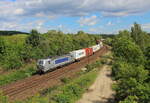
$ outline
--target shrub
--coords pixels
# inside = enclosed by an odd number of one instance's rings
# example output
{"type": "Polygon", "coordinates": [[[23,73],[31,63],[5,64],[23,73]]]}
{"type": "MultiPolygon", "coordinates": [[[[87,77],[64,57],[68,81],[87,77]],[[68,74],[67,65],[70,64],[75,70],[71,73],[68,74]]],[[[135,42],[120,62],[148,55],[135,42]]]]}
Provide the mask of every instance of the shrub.
{"type": "Polygon", "coordinates": [[[99,67],[101,65],[101,61],[96,61],[96,62],[92,64],[88,64],[84,67],[88,69],[86,71],[88,72],[94,69],[95,68],[99,67]]]}
{"type": "Polygon", "coordinates": [[[32,76],[32,74],[36,72],[35,68],[34,67],[30,67],[24,70],[19,70],[6,75],[1,75],[0,78],[0,82],[1,80],[0,85],[4,85],[18,80],[23,79],[23,78],[32,76]]]}
{"type": "Polygon", "coordinates": [[[113,44],[113,51],[114,55],[116,58],[117,59],[129,62],[129,63],[133,63],[137,65],[140,65],[138,64],[143,65],[145,61],[145,59],[143,53],[139,47],[133,42],[130,40],[126,40],[128,39],[122,37],[120,38],[115,39],[115,40],[113,44]]]}
{"type": "Polygon", "coordinates": [[[138,98],[135,96],[127,96],[129,97],[125,98],[125,100],[118,102],[121,103],[139,103],[137,102],[138,98]]]}
{"type": "Polygon", "coordinates": [[[131,78],[131,77],[136,79],[138,82],[142,82],[148,78],[148,71],[143,69],[145,68],[142,66],[138,66],[134,65],[124,62],[120,61],[116,61],[115,65],[114,63],[112,69],[112,73],[116,80],[122,79],[126,79],[131,78]]]}
{"type": "Polygon", "coordinates": [[[61,79],[61,82],[66,83],[67,83],[71,80],[70,79],[65,77],[61,79]]]}
{"type": "Polygon", "coordinates": [[[8,103],[8,98],[1,93],[3,92],[0,92],[0,103],[8,103]]]}

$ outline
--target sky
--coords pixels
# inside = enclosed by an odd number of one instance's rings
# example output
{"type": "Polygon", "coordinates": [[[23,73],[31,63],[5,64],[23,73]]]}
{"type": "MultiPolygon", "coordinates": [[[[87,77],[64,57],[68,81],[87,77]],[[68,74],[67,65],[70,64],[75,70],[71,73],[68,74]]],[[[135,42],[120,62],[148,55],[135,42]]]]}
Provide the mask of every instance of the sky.
{"type": "Polygon", "coordinates": [[[0,0],[0,30],[14,30],[28,32],[32,29],[36,29],[40,32],[43,33],[48,31],[49,30],[60,30],[66,33],[75,33],[78,31],[82,30],[88,33],[106,33],[104,34],[116,33],[121,30],[127,29],[130,30],[130,28],[133,24],[135,22],[139,23],[143,29],[144,30],[148,32],[150,32],[150,0],[0,0]]]}

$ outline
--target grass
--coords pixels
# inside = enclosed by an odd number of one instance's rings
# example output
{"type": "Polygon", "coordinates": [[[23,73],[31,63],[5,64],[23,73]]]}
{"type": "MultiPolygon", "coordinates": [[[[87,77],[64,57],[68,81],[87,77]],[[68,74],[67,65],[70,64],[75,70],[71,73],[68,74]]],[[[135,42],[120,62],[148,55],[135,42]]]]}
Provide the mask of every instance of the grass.
{"type": "Polygon", "coordinates": [[[1,91],[0,92],[0,103],[8,103],[8,99],[6,95],[5,97],[1,91]]]}
{"type": "Polygon", "coordinates": [[[29,77],[33,75],[33,73],[37,72],[36,71],[35,67],[32,65],[34,64],[30,65],[27,66],[23,69],[16,70],[4,75],[0,75],[0,86],[8,84],[12,82],[14,82],[18,80],[25,79],[23,78],[29,77]]]}
{"type": "Polygon", "coordinates": [[[39,94],[38,94],[23,102],[19,102],[19,101],[13,103],[74,103],[79,99],[83,96],[82,95],[94,81],[96,79],[98,71],[98,69],[93,69],[92,71],[82,74],[81,76],[67,83],[65,83],[65,84],[58,87],[55,87],[47,89],[43,91],[39,94]]]}
{"type": "Polygon", "coordinates": [[[75,78],[62,78],[61,80],[63,83],[63,85],[47,89],[43,90],[40,94],[38,94],[35,96],[29,99],[22,103],[74,103],[79,99],[83,96],[82,95],[89,87],[95,80],[97,76],[98,72],[98,67],[102,66],[101,63],[101,61],[96,61],[95,63],[85,66],[87,67],[87,71],[81,72],[82,73],[77,73],[78,76],[75,78]]]}
{"type": "Polygon", "coordinates": [[[19,43],[19,44],[23,44],[24,43],[26,38],[27,38],[28,35],[24,34],[20,34],[22,35],[18,35],[6,36],[0,36],[4,38],[4,40],[8,41],[7,42],[15,45],[19,43]]]}
{"type": "Polygon", "coordinates": [[[52,99],[54,103],[76,103],[74,102],[81,98],[82,95],[92,83],[93,83],[97,76],[97,69],[96,71],[95,69],[91,71],[86,74],[81,76],[80,78],[76,79],[68,84],[59,89],[60,93],[56,94],[52,99]]]}
{"type": "MultiPolygon", "coordinates": [[[[89,87],[95,80],[97,76],[99,69],[98,69],[101,65],[102,67],[101,60],[100,61],[96,61],[96,62],[86,66],[87,70],[85,71],[81,71],[81,73],[77,73],[78,76],[74,78],[63,78],[60,80],[64,83],[63,84],[59,86],[55,86],[51,88],[46,89],[42,91],[36,95],[24,101],[17,101],[13,103],[74,103],[82,97],[82,95],[89,87]]],[[[7,76],[9,77],[6,76],[5,79],[8,78],[8,79],[9,81],[2,82],[4,83],[2,84],[7,83],[11,80],[14,80],[18,78],[23,78],[32,74],[29,73],[33,70],[31,69],[25,69],[31,71],[29,72],[21,72],[15,73],[19,76],[13,76],[15,75],[14,73],[11,77],[7,76]],[[24,75],[20,77],[19,73],[24,75]],[[13,78],[15,79],[12,79],[13,78]]],[[[4,99],[5,101],[5,97],[4,96],[0,96],[4,99]]],[[[5,103],[9,103],[8,100],[7,102],[3,102],[5,103]]]]}

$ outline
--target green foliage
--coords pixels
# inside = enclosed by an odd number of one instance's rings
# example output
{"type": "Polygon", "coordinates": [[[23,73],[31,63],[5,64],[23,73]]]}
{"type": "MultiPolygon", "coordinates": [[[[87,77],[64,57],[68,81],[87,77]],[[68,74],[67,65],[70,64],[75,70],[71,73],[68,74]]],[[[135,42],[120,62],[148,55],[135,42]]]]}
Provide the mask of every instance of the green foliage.
{"type": "Polygon", "coordinates": [[[118,33],[117,37],[125,38],[129,40],[133,39],[131,37],[131,33],[129,31],[125,30],[123,31],[119,31],[119,35],[118,33]]]}
{"type": "Polygon", "coordinates": [[[87,47],[96,44],[95,39],[100,39],[100,36],[96,35],[90,35],[83,32],[81,32],[75,35],[69,34],[64,34],[60,31],[51,30],[44,34],[40,34],[37,30],[32,30],[30,34],[31,35],[21,35],[5,36],[1,36],[0,39],[0,58],[1,56],[0,62],[0,66],[8,70],[11,69],[19,69],[24,64],[31,62],[32,60],[36,60],[42,58],[50,57],[51,56],[62,55],[70,52],[70,51],[79,49],[87,47]]]}
{"type": "Polygon", "coordinates": [[[120,101],[119,103],[139,103],[137,101],[137,97],[135,96],[131,96],[127,97],[124,101],[120,101]]]}
{"type": "Polygon", "coordinates": [[[117,81],[117,82],[114,86],[115,91],[116,89],[116,102],[123,103],[148,103],[150,100],[150,85],[149,78],[150,78],[149,71],[149,60],[150,54],[149,56],[150,51],[148,47],[147,49],[150,39],[147,34],[148,33],[143,32],[140,26],[140,25],[135,23],[133,27],[131,29],[131,33],[127,31],[123,31],[118,34],[113,42],[113,47],[114,57],[115,63],[113,64],[112,71],[114,77],[117,81]],[[144,55],[145,53],[145,57],[144,55]]]}
{"type": "Polygon", "coordinates": [[[54,99],[57,103],[73,103],[74,100],[72,99],[76,99],[80,97],[82,92],[83,92],[82,89],[82,88],[75,84],[69,84],[69,85],[63,88],[62,93],[61,93],[57,95],[56,96],[54,99]]]}
{"type": "Polygon", "coordinates": [[[6,36],[7,34],[7,36],[11,35],[22,34],[28,34],[28,33],[17,31],[0,31],[0,35],[2,35],[6,36]]]}
{"type": "Polygon", "coordinates": [[[61,82],[66,83],[68,83],[70,80],[70,78],[67,78],[65,77],[61,79],[61,82]]]}
{"type": "Polygon", "coordinates": [[[146,51],[145,50],[147,47],[150,41],[150,38],[146,32],[142,31],[141,26],[139,24],[135,23],[134,24],[134,25],[131,29],[131,36],[136,44],[140,47],[142,51],[146,51]]]}
{"type": "MultiPolygon", "coordinates": [[[[47,98],[42,97],[42,98],[38,95],[37,95],[33,97],[27,101],[25,101],[25,103],[49,103],[49,99],[47,98]]],[[[19,103],[24,103],[23,101],[19,103]]]]}
{"type": "Polygon", "coordinates": [[[58,103],[74,103],[75,101],[75,100],[79,99],[89,85],[93,82],[96,77],[96,71],[93,69],[98,67],[102,64],[101,63],[100,61],[96,61],[96,62],[86,66],[87,70],[87,73],[75,81],[65,86],[63,86],[65,87],[61,89],[61,93],[60,93],[57,95],[56,96],[54,99],[55,102],[58,103]]]}
{"type": "Polygon", "coordinates": [[[93,81],[94,81],[96,77],[96,73],[98,73],[94,70],[93,70],[89,72],[88,73],[83,75],[79,78],[63,87],[64,88],[60,88],[60,93],[55,96],[54,97],[54,101],[57,103],[73,103],[81,97],[81,96],[89,86],[90,85],[91,85],[93,81]]]}
{"type": "Polygon", "coordinates": [[[30,36],[26,39],[26,43],[34,47],[35,47],[39,46],[41,39],[41,37],[37,30],[31,30],[31,32],[30,36]]]}
{"type": "Polygon", "coordinates": [[[95,68],[102,66],[101,65],[101,61],[96,61],[95,63],[91,64],[87,64],[85,68],[88,69],[86,71],[88,72],[94,69],[95,68]]]}
{"type": "Polygon", "coordinates": [[[130,40],[127,40],[129,39],[122,37],[117,38],[119,37],[117,37],[114,42],[113,45],[113,52],[116,57],[123,60],[128,62],[131,63],[138,64],[142,64],[140,65],[144,64],[145,60],[144,62],[144,57],[143,53],[137,45],[130,40]]]}
{"type": "Polygon", "coordinates": [[[36,69],[32,67],[29,67],[24,70],[20,70],[13,72],[9,74],[3,75],[0,76],[0,82],[1,80],[0,85],[4,85],[18,80],[23,79],[23,78],[32,76],[32,74],[36,72],[36,69]]]}
{"type": "Polygon", "coordinates": [[[150,100],[150,87],[149,87],[150,85],[148,84],[142,84],[138,82],[135,78],[128,78],[130,79],[126,79],[119,81],[115,88],[116,92],[116,96],[117,98],[115,99],[119,100],[123,100],[129,96],[136,96],[138,98],[137,102],[140,103],[148,103],[146,102],[150,100]]]}
{"type": "Polygon", "coordinates": [[[133,65],[125,62],[119,61],[115,61],[117,62],[113,65],[112,70],[112,72],[116,80],[123,79],[129,80],[127,79],[131,78],[135,78],[138,82],[142,82],[148,78],[148,71],[143,69],[145,68],[143,66],[139,66],[133,65]]]}
{"type": "Polygon", "coordinates": [[[1,36],[0,39],[0,56],[4,54],[6,52],[5,49],[6,49],[6,45],[4,40],[1,36]]]}
{"type": "Polygon", "coordinates": [[[146,69],[150,70],[150,47],[148,47],[145,52],[146,60],[146,66],[145,64],[146,69]]]}
{"type": "Polygon", "coordinates": [[[47,96],[45,95],[49,94],[58,88],[58,86],[53,86],[55,87],[45,89],[40,92],[41,97],[42,96],[47,96]]]}
{"type": "Polygon", "coordinates": [[[0,103],[8,103],[8,98],[6,96],[5,97],[1,91],[0,94],[0,103]]]}
{"type": "Polygon", "coordinates": [[[98,70],[94,69],[92,71],[84,73],[84,76],[83,74],[81,75],[77,78],[70,81],[69,81],[63,85],[58,87],[57,86],[52,88],[46,89],[40,93],[42,95],[35,95],[35,96],[30,98],[27,100],[20,102],[14,102],[17,103],[75,103],[80,97],[81,99],[81,96],[94,81],[96,79],[97,75],[97,71],[98,70]]]}

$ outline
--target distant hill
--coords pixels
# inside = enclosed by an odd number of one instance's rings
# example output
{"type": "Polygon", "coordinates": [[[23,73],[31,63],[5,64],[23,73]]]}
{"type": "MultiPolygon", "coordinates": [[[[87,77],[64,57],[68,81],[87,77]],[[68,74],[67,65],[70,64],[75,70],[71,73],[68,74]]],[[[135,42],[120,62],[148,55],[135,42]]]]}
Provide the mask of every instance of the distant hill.
{"type": "Polygon", "coordinates": [[[101,35],[104,39],[107,38],[114,38],[115,36],[115,34],[101,34],[101,35]]]}
{"type": "Polygon", "coordinates": [[[3,36],[10,35],[23,34],[29,34],[29,33],[17,31],[0,31],[0,35],[5,35],[3,36]]]}

